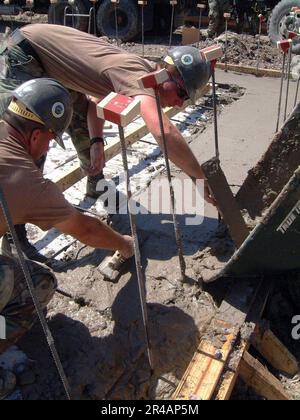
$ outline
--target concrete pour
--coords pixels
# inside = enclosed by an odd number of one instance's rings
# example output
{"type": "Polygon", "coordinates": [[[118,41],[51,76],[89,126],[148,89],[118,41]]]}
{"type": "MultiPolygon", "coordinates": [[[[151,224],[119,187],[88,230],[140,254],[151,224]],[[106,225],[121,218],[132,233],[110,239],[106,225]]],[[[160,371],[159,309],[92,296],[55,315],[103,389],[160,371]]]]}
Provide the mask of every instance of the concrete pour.
{"type": "MultiPolygon", "coordinates": [[[[73,298],[57,294],[49,304],[47,316],[61,358],[72,389],[73,397],[77,399],[143,399],[148,398],[169,399],[189,363],[199,342],[216,310],[216,303],[212,296],[201,288],[202,273],[208,266],[218,270],[218,260],[209,263],[210,254],[204,259],[207,243],[217,227],[217,211],[206,204],[203,223],[198,226],[187,226],[182,223],[188,279],[183,285],[179,280],[178,260],[172,224],[161,222],[170,219],[170,215],[141,215],[137,217],[146,281],[150,336],[154,358],[154,373],[152,377],[147,360],[143,327],[134,264],[130,265],[117,284],[105,283],[96,268],[105,253],[87,248],[81,250],[77,260],[72,259],[58,267],[56,272],[60,288],[68,292],[73,298]]],[[[224,109],[219,118],[221,162],[230,184],[241,185],[249,169],[253,167],[267,147],[273,135],[279,86],[279,81],[217,72],[219,82],[239,85],[246,89],[244,96],[224,109]]],[[[21,347],[30,358],[37,361],[35,371],[37,378],[34,384],[22,386],[23,399],[64,399],[64,393],[39,326],[38,324],[21,342],[21,347]]],[[[209,126],[203,133],[190,136],[189,141],[193,150],[201,162],[214,156],[213,126],[209,126]]],[[[122,232],[129,231],[127,216],[115,216],[114,225],[122,232]]],[[[220,243],[222,257],[232,254],[233,248],[231,241],[227,239],[220,243]]],[[[173,176],[184,177],[173,167],[173,176]]],[[[218,239],[214,243],[218,248],[218,239]]]]}

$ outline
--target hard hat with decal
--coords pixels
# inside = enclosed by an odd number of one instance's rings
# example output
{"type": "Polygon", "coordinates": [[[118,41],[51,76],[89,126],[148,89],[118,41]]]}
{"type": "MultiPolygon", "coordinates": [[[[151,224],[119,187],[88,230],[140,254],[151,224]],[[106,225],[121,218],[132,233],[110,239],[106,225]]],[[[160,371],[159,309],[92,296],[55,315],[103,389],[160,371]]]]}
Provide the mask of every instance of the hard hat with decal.
{"type": "Polygon", "coordinates": [[[187,92],[189,96],[194,103],[195,100],[196,92],[204,87],[208,82],[211,75],[211,64],[201,57],[199,49],[191,46],[180,46],[169,50],[164,58],[165,62],[176,67],[180,74],[184,82],[187,92]]]}
{"type": "Polygon", "coordinates": [[[62,148],[65,148],[62,138],[62,135],[71,122],[73,111],[71,96],[66,88],[54,79],[46,78],[41,78],[37,79],[33,79],[24,83],[14,90],[13,94],[13,98],[8,108],[12,112],[25,118],[42,124],[56,135],[56,140],[62,148]]]}

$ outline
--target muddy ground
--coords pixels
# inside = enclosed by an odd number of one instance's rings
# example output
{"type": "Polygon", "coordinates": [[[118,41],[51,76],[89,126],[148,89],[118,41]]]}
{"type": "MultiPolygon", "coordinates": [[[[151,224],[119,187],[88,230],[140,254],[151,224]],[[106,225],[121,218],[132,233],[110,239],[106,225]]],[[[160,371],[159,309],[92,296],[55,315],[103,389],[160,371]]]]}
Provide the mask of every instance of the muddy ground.
{"type": "MultiPolygon", "coordinates": [[[[149,314],[149,327],[155,370],[152,376],[148,364],[134,264],[128,265],[118,284],[105,283],[96,268],[106,254],[80,245],[68,253],[64,261],[53,266],[58,279],[60,292],[56,293],[47,310],[47,318],[72,389],[73,397],[77,399],[169,399],[187,367],[198,345],[200,337],[204,334],[228,287],[227,283],[205,286],[202,282],[203,270],[218,270],[224,260],[228,260],[235,248],[224,227],[218,230],[216,215],[205,218],[205,229],[184,229],[184,237],[188,279],[184,284],[180,281],[178,261],[172,228],[168,222],[171,218],[166,216],[163,226],[157,217],[151,217],[150,221],[141,216],[138,221],[146,283],[149,314]]],[[[18,377],[18,383],[23,399],[65,399],[64,393],[40,327],[36,325],[20,343],[20,347],[30,359],[18,377]]],[[[300,311],[300,288],[295,288],[297,279],[282,278],[277,281],[264,316],[273,330],[300,361],[300,343],[291,339],[291,318],[300,311]]],[[[256,39],[248,35],[232,35],[229,39],[228,57],[233,64],[256,65],[256,39]]],[[[281,68],[281,57],[265,36],[262,41],[263,47],[262,61],[266,68],[281,68]]],[[[168,37],[156,37],[147,40],[145,53],[150,56],[156,56],[166,52],[168,37]]],[[[278,372],[273,373],[279,377],[292,398],[300,399],[300,378],[287,378],[278,372]]],[[[261,399],[240,382],[233,392],[232,399],[261,399]]],[[[129,232],[128,220],[122,216],[114,216],[113,225],[122,232],[129,232]]],[[[138,41],[123,45],[125,49],[140,53],[141,45],[138,41]]],[[[205,123],[194,129],[196,134],[206,129],[205,123]]],[[[211,45],[212,40],[202,40],[201,46],[211,45]]],[[[181,42],[181,36],[175,35],[174,44],[181,42]]],[[[237,90],[232,89],[233,100],[237,100],[237,90]]],[[[173,176],[182,176],[174,167],[173,176]]],[[[198,140],[191,136],[191,142],[198,140]]]]}

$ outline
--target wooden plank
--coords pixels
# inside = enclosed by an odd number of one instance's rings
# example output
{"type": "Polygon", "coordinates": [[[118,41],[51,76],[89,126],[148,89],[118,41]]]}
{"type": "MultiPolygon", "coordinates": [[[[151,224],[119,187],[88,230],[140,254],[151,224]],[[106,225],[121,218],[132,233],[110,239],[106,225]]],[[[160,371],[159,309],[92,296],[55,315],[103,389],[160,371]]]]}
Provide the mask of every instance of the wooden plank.
{"type": "MultiPolygon", "coordinates": [[[[256,67],[240,65],[220,63],[219,62],[216,64],[216,68],[220,69],[225,71],[226,69],[230,71],[239,73],[244,74],[248,74],[257,76],[262,77],[267,77],[280,78],[281,76],[281,71],[279,70],[260,68],[257,71],[256,67]]],[[[144,57],[151,61],[157,62],[162,58],[159,56],[146,56],[144,57]]]]}
{"type": "Polygon", "coordinates": [[[203,337],[197,350],[175,392],[171,399],[201,399],[205,400],[211,398],[215,391],[225,367],[227,361],[239,334],[240,329],[244,322],[251,307],[259,286],[256,281],[244,280],[233,287],[224,300],[216,315],[207,330],[207,334],[203,337]]]}
{"type": "Polygon", "coordinates": [[[257,324],[260,320],[273,286],[270,279],[263,279],[256,294],[255,300],[247,316],[246,321],[242,329],[239,345],[234,348],[228,359],[225,372],[220,382],[215,396],[214,397],[215,400],[228,400],[230,397],[234,388],[237,378],[238,380],[240,362],[243,356],[249,349],[251,342],[252,334],[254,333],[257,324]]]}
{"type": "Polygon", "coordinates": [[[243,381],[249,386],[258,394],[269,400],[290,400],[289,396],[284,389],[280,381],[271,374],[261,363],[246,352],[240,364],[239,374],[243,381]]]}
{"type": "Polygon", "coordinates": [[[241,344],[230,356],[228,360],[228,365],[220,383],[217,390],[214,400],[229,400],[234,388],[239,375],[239,367],[243,356],[249,349],[251,343],[247,340],[243,340],[241,344]]]}
{"type": "Polygon", "coordinates": [[[230,71],[236,72],[244,74],[249,74],[258,76],[263,77],[267,77],[280,78],[282,73],[278,70],[268,69],[261,69],[261,68],[257,70],[256,67],[238,65],[221,63],[216,63],[216,68],[223,70],[227,69],[226,68],[230,71]]]}
{"type": "Polygon", "coordinates": [[[238,249],[249,235],[249,231],[234,196],[220,165],[218,158],[214,158],[201,165],[217,203],[218,208],[224,221],[228,227],[231,236],[238,249]]]}
{"type": "Polygon", "coordinates": [[[299,373],[299,366],[297,360],[288,350],[276,336],[270,330],[266,330],[260,326],[257,325],[254,333],[251,340],[251,343],[268,362],[276,369],[287,374],[287,375],[294,376],[299,373]]]}
{"type": "MultiPolygon", "coordinates": [[[[78,163],[76,166],[62,175],[61,170],[57,172],[57,174],[54,173],[51,179],[62,191],[64,191],[85,177],[78,163]]],[[[125,140],[127,145],[129,146],[136,142],[149,133],[148,128],[145,123],[139,127],[132,130],[125,135],[125,140]]],[[[106,161],[108,161],[117,155],[121,152],[121,147],[119,139],[112,140],[105,148],[105,153],[106,161]]],[[[171,118],[183,110],[172,106],[172,108],[168,108],[164,111],[166,115],[171,118]]],[[[203,96],[210,91],[210,86],[207,86],[199,93],[199,97],[203,96]]],[[[191,101],[186,101],[183,107],[185,107],[191,104],[191,101]]]]}
{"type": "Polygon", "coordinates": [[[236,337],[236,333],[225,336],[226,340],[222,347],[218,348],[212,344],[209,340],[205,339],[201,341],[200,345],[197,350],[184,377],[183,377],[182,382],[173,395],[173,399],[181,399],[188,400],[193,399],[206,400],[210,400],[217,385],[223,370],[224,365],[232,347],[236,337]]]}

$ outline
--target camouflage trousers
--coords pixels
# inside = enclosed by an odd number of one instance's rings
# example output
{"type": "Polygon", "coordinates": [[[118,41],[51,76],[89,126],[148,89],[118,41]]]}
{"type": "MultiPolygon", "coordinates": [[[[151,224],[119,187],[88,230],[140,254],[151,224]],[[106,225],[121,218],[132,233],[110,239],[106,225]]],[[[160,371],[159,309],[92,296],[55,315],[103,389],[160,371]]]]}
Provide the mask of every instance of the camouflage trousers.
{"type": "MultiPolygon", "coordinates": [[[[12,91],[17,87],[23,83],[34,78],[48,77],[40,63],[33,57],[24,53],[20,47],[16,46],[9,49],[4,49],[0,55],[0,59],[3,64],[3,70],[0,76],[0,118],[6,110],[12,98],[12,91]]],[[[73,101],[73,118],[68,129],[68,134],[70,134],[71,138],[78,155],[82,169],[87,169],[90,165],[90,141],[87,123],[88,101],[85,95],[71,90],[73,101]]]]}
{"type": "Polygon", "coordinates": [[[224,28],[225,28],[224,13],[229,12],[230,8],[230,0],[208,0],[209,10],[209,21],[208,34],[209,36],[213,36],[218,35],[223,32],[224,28]]]}
{"type": "MultiPolygon", "coordinates": [[[[5,338],[0,339],[0,354],[20,339],[33,325],[37,320],[37,314],[22,271],[17,260],[14,258],[0,255],[0,302],[1,332],[4,324],[6,333],[5,338]]],[[[35,289],[36,296],[44,310],[53,296],[57,285],[56,277],[49,268],[39,263],[33,261],[27,260],[28,267],[30,272],[35,289]]]]}

